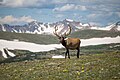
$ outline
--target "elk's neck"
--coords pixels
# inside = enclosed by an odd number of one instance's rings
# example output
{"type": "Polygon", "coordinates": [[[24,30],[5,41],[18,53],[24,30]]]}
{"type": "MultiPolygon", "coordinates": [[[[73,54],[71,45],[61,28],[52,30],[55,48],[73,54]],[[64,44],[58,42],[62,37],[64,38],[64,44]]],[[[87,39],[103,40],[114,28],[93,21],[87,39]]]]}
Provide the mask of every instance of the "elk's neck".
{"type": "Polygon", "coordinates": [[[66,40],[65,42],[64,38],[59,42],[65,47],[66,47],[66,40]]]}

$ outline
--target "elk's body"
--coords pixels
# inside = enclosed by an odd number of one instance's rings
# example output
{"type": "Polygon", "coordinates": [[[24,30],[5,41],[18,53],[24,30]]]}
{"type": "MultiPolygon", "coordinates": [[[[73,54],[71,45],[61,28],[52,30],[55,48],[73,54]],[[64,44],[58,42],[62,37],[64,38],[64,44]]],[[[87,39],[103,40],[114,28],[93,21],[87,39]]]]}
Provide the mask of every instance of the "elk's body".
{"type": "Polygon", "coordinates": [[[59,36],[56,32],[58,29],[59,28],[55,27],[55,31],[54,34],[59,38],[60,42],[66,49],[65,57],[65,59],[68,53],[68,58],[70,58],[69,51],[69,49],[73,50],[76,49],[77,51],[77,58],[79,58],[80,48],[80,44],[81,42],[79,38],[65,38],[65,36],[69,35],[71,31],[71,27],[69,25],[69,28],[68,33],[64,33],[64,37],[63,35],[59,36]]]}
{"type": "Polygon", "coordinates": [[[63,47],[73,50],[76,49],[80,47],[80,39],[78,38],[66,38],[65,40],[64,38],[66,45],[66,46],[63,47]]]}

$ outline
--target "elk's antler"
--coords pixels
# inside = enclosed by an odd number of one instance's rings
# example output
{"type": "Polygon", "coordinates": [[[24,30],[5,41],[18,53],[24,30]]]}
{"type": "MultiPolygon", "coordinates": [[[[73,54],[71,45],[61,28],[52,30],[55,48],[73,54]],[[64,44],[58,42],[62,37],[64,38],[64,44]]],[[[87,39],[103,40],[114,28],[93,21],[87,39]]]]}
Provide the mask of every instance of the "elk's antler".
{"type": "Polygon", "coordinates": [[[56,24],[54,28],[56,30],[54,31],[52,32],[58,37],[60,37],[57,33],[56,31],[58,30],[58,28],[56,24]]]}
{"type": "Polygon", "coordinates": [[[68,26],[68,31],[64,33],[64,36],[68,36],[71,32],[71,28],[69,24],[68,26]]]}
{"type": "Polygon", "coordinates": [[[55,31],[53,33],[58,37],[64,36],[68,36],[71,32],[71,28],[69,24],[68,26],[68,30],[62,35],[61,36],[58,34],[57,33],[58,28],[57,25],[54,27],[55,31]]]}

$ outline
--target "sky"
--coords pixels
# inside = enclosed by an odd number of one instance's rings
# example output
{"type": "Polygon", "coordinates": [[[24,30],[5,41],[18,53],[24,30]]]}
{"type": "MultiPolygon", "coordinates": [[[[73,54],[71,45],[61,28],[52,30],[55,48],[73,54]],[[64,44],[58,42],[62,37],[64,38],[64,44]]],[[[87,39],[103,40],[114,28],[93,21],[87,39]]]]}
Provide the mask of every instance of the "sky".
{"type": "Polygon", "coordinates": [[[15,24],[19,24],[28,23],[32,21],[37,21],[47,23],[51,23],[64,20],[65,19],[73,19],[71,20],[79,21],[83,23],[89,23],[92,25],[97,25],[102,26],[109,25],[116,22],[120,21],[120,0],[0,0],[0,23],[15,24]]]}

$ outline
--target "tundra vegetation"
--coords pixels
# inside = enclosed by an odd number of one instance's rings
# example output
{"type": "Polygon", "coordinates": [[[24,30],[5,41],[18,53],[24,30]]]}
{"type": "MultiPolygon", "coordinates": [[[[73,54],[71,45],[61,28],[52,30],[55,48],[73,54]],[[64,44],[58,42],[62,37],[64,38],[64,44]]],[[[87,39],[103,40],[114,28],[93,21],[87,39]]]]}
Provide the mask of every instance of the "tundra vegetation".
{"type": "MultiPolygon", "coordinates": [[[[81,47],[81,54],[79,59],[76,58],[76,51],[70,50],[70,53],[71,59],[52,59],[51,56],[55,54],[60,55],[64,55],[65,51],[65,49],[60,49],[47,52],[38,52],[34,53],[29,51],[21,50],[9,50],[17,55],[16,57],[4,59],[1,55],[0,58],[0,80],[119,80],[120,78],[120,43],[115,43],[117,44],[107,44],[92,46],[81,47]]],[[[35,42],[40,44],[39,39],[42,39],[49,40],[52,44],[54,41],[55,40],[57,44],[57,38],[53,36],[54,40],[49,39],[45,39],[50,37],[46,37],[40,38],[44,35],[35,34],[19,34],[4,32],[0,32],[0,39],[4,39],[11,40],[18,38],[20,40],[32,42],[34,42],[34,39],[38,40],[35,42]],[[28,35],[33,38],[26,39],[28,35]]],[[[80,36],[81,37],[87,38],[89,35],[89,38],[93,38],[90,36],[102,37],[106,37],[101,35],[102,32],[99,31],[99,36],[98,36],[93,33],[97,32],[91,31],[91,34],[88,34],[86,30],[85,32],[81,33],[83,35],[79,35],[80,33],[78,32],[71,34],[71,36],[76,35],[76,37],[80,36]],[[84,34],[86,34],[88,35],[83,36],[84,34]]],[[[120,34],[118,31],[117,33],[115,32],[111,33],[112,32],[107,32],[103,34],[105,35],[108,33],[110,33],[109,38],[110,37],[114,37],[120,35],[120,34]]]]}
{"type": "Polygon", "coordinates": [[[17,56],[13,58],[10,58],[3,60],[0,61],[0,79],[3,80],[27,80],[25,79],[34,80],[82,80],[94,80],[92,79],[99,80],[119,80],[120,78],[120,56],[120,46],[117,45],[120,45],[120,44],[116,43],[118,44],[110,44],[94,46],[82,47],[81,50],[81,54],[79,59],[76,58],[76,51],[70,50],[71,54],[71,59],[54,59],[50,58],[51,56],[51,54],[58,54],[63,55],[65,51],[65,49],[53,50],[54,51],[44,52],[35,53],[27,51],[17,50],[11,51],[15,53],[17,56]]]}

